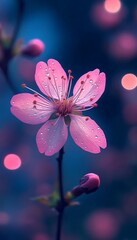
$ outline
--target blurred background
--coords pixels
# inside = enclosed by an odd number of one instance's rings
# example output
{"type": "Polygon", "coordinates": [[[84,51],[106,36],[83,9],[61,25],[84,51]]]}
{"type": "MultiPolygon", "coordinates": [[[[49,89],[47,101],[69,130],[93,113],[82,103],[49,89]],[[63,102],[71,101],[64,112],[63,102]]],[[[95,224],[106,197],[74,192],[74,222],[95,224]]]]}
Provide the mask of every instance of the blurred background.
{"type": "Polygon", "coordinates": [[[64,190],[68,191],[78,184],[81,177],[85,174],[91,172],[98,174],[101,180],[101,185],[98,191],[89,195],[84,195],[79,198],[80,206],[72,207],[65,210],[62,235],[62,240],[137,240],[137,234],[137,77],[137,0],[88,0],[84,1],[60,0],[26,0],[22,1],[12,0],[0,0],[0,105],[1,109],[0,120],[0,240],[50,240],[55,239],[57,214],[39,203],[31,201],[31,197],[49,194],[54,190],[57,177],[57,171],[56,154],[52,157],[47,157],[39,153],[35,141],[36,134],[41,125],[28,125],[21,122],[10,113],[10,98],[17,93],[24,92],[20,85],[24,83],[37,90],[34,77],[36,63],[41,60],[46,61],[50,58],[55,58],[60,62],[65,70],[72,69],[75,83],[80,76],[89,71],[98,68],[106,73],[107,83],[105,92],[98,102],[98,107],[88,112],[91,118],[99,124],[107,136],[108,147],[96,155],[85,152],[76,145],[70,136],[65,146],[65,152],[63,165],[64,179],[64,190]],[[22,46],[27,46],[32,39],[40,39],[40,51],[33,55],[29,53],[23,54],[22,46]],[[10,57],[7,51],[14,34],[15,36],[10,57]]]}

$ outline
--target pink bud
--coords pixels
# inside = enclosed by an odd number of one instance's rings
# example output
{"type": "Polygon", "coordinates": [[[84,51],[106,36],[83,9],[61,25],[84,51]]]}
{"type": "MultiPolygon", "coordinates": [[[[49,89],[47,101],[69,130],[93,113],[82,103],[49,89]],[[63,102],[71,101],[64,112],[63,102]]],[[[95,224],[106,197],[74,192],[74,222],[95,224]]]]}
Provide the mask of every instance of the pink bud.
{"type": "Polygon", "coordinates": [[[100,180],[99,176],[93,173],[89,173],[85,175],[80,179],[80,185],[79,185],[72,189],[72,194],[76,197],[77,197],[84,193],[88,194],[93,192],[97,190],[99,188],[100,184],[100,180]]]}
{"type": "Polygon", "coordinates": [[[95,191],[99,188],[100,184],[100,180],[99,176],[93,173],[89,173],[85,175],[83,175],[85,176],[81,178],[80,182],[80,186],[83,190],[83,192],[87,194],[95,191]]]}
{"type": "Polygon", "coordinates": [[[22,50],[22,54],[23,54],[27,56],[35,57],[41,55],[44,50],[45,46],[43,42],[41,40],[37,39],[34,39],[30,41],[22,50]]]}

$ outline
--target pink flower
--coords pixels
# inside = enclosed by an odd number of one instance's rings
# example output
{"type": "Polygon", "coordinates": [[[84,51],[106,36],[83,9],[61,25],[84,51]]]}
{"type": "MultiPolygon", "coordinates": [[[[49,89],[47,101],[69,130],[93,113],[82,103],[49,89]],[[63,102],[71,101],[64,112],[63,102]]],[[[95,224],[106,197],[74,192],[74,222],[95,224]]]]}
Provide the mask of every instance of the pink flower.
{"type": "Polygon", "coordinates": [[[91,118],[82,115],[82,111],[88,110],[96,106],[96,102],[100,97],[104,91],[105,87],[105,80],[106,78],[104,72],[100,73],[99,69],[96,69],[85,74],[79,78],[74,87],[73,96],[69,97],[73,78],[71,74],[71,70],[68,70],[68,77],[59,62],[53,59],[49,59],[47,64],[43,62],[39,62],[36,67],[35,78],[37,84],[44,96],[26,86],[25,83],[23,86],[33,92],[35,94],[26,93],[16,94],[11,100],[11,111],[17,118],[26,123],[31,124],[36,124],[45,123],[39,130],[36,137],[37,146],[40,152],[50,156],[58,152],[64,145],[68,136],[68,126],[70,126],[70,133],[75,143],[80,147],[86,151],[94,153],[100,153],[100,148],[106,148],[106,139],[104,133],[96,123],[91,118]]]}

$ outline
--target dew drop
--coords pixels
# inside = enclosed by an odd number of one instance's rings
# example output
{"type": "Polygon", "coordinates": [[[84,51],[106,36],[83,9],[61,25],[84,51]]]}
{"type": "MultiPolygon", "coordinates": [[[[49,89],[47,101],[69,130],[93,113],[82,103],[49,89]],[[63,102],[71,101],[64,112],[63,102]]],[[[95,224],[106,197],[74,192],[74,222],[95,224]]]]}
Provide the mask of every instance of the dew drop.
{"type": "Polygon", "coordinates": [[[43,132],[40,132],[40,135],[43,135],[43,132]]]}
{"type": "Polygon", "coordinates": [[[98,127],[98,130],[100,130],[100,127],[98,127]]]}
{"type": "Polygon", "coordinates": [[[84,146],[84,149],[87,149],[87,146],[84,146]]]}
{"type": "Polygon", "coordinates": [[[96,134],[95,136],[96,140],[98,137],[96,134]]]}
{"type": "Polygon", "coordinates": [[[92,83],[94,81],[92,79],[88,82],[92,83]]]}

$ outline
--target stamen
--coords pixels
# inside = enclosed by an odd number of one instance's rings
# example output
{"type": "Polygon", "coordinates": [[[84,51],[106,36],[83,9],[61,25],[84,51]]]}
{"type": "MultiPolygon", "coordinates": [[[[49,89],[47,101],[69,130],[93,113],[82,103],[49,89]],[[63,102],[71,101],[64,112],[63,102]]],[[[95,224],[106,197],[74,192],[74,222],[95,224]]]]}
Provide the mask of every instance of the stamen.
{"type": "Polygon", "coordinates": [[[22,87],[27,89],[33,92],[34,93],[34,97],[40,97],[45,100],[46,100],[46,103],[49,104],[49,102],[47,98],[46,98],[42,95],[36,91],[29,87],[25,84],[22,84],[22,87]]]}
{"type": "MultiPolygon", "coordinates": [[[[58,97],[58,99],[62,100],[60,98],[60,97],[57,85],[55,78],[54,69],[52,69],[53,77],[53,81],[54,79],[55,88],[52,82],[51,80],[50,82],[52,85],[58,97]]],[[[56,76],[56,78],[57,78],[57,77],[56,76]]]]}
{"type": "Polygon", "coordinates": [[[72,81],[74,77],[69,75],[69,81],[68,90],[67,99],[69,97],[72,85],[72,81]]]}

